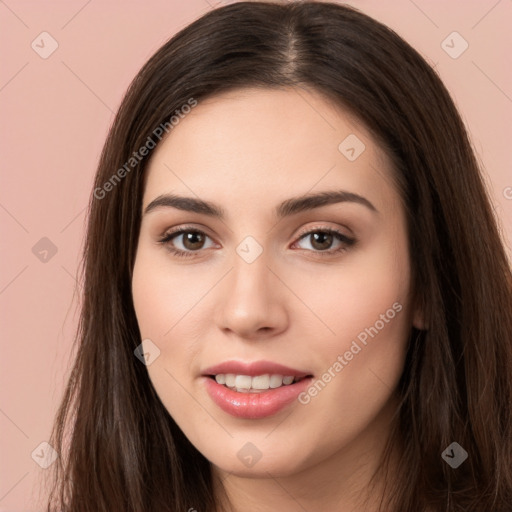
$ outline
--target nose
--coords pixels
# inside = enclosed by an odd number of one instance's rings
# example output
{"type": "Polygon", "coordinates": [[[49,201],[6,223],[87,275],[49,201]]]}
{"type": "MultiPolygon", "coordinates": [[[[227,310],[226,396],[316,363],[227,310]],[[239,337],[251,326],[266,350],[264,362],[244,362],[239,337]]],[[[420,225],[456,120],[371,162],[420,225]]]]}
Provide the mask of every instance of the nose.
{"type": "Polygon", "coordinates": [[[285,301],[289,299],[286,288],[279,279],[275,270],[270,267],[265,251],[252,263],[247,262],[236,254],[233,260],[233,267],[217,290],[215,320],[218,327],[226,333],[231,332],[244,339],[262,339],[274,336],[287,328],[288,322],[288,312],[285,301]]]}

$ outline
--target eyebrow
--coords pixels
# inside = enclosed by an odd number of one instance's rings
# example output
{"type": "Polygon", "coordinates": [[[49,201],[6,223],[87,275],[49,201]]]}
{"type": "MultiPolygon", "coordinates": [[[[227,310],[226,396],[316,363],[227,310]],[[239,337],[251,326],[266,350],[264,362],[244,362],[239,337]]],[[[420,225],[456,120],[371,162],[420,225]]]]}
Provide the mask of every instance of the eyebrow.
{"type": "MultiPolygon", "coordinates": [[[[362,196],[348,191],[339,190],[337,191],[326,191],[297,197],[288,199],[279,204],[275,209],[275,216],[279,219],[326,205],[345,202],[349,202],[359,204],[364,206],[373,212],[378,213],[377,209],[369,200],[362,196]]],[[[203,214],[222,220],[226,217],[224,209],[214,203],[196,198],[180,196],[172,194],[164,194],[155,198],[144,210],[144,215],[161,208],[175,208],[185,211],[203,214]]]]}

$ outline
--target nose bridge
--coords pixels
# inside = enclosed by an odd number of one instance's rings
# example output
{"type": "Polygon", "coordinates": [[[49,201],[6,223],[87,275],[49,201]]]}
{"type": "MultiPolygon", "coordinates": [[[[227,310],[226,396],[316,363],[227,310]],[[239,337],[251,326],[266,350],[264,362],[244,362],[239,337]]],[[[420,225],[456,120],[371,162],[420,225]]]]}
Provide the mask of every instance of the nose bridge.
{"type": "Polygon", "coordinates": [[[236,248],[232,261],[232,269],[226,277],[217,307],[217,322],[219,327],[237,332],[242,336],[248,336],[262,328],[271,329],[282,328],[286,320],[286,313],[279,288],[278,281],[271,270],[270,252],[252,237],[246,237],[236,248]]]}
{"type": "Polygon", "coordinates": [[[237,247],[233,259],[233,269],[229,278],[230,282],[228,296],[233,297],[236,301],[249,302],[256,302],[264,297],[267,302],[272,291],[270,286],[269,279],[271,273],[269,269],[270,264],[268,251],[264,250],[263,246],[251,237],[246,237],[237,247]]]}

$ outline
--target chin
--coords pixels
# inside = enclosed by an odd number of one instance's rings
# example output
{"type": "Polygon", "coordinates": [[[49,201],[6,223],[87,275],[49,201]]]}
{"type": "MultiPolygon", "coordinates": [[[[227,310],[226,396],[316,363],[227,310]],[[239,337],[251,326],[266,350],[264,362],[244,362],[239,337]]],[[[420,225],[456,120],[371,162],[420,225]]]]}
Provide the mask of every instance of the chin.
{"type": "Polygon", "coordinates": [[[294,446],[286,450],[279,450],[270,443],[259,449],[254,444],[249,441],[245,442],[236,441],[234,450],[226,447],[219,453],[203,453],[213,465],[221,471],[242,477],[259,478],[268,478],[269,474],[275,477],[287,477],[304,470],[307,462],[304,458],[304,453],[301,449],[300,459],[298,459],[298,451],[294,446]],[[231,452],[232,456],[228,456],[231,452]]]}

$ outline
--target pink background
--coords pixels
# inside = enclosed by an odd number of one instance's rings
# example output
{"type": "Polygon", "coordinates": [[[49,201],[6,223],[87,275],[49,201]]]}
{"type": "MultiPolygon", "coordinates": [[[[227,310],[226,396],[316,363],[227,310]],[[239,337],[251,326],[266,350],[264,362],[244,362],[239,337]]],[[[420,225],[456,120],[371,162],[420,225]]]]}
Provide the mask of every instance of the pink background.
{"type": "MultiPolygon", "coordinates": [[[[75,278],[82,247],[86,207],[101,147],[123,94],[138,69],[175,32],[212,8],[231,2],[188,0],[117,1],[111,0],[24,1],[8,0],[0,3],[1,58],[0,87],[2,162],[0,213],[3,252],[0,279],[2,342],[0,401],[0,511],[42,510],[38,485],[44,472],[30,456],[34,449],[48,437],[68,372],[74,331],[77,320],[75,278]],[[45,236],[58,248],[56,254],[43,263],[32,251],[32,247],[45,236]],[[32,41],[49,49],[49,39],[42,43],[38,37],[45,30],[58,42],[58,49],[45,60],[31,48],[32,41]]],[[[511,168],[512,80],[510,68],[512,0],[400,0],[388,1],[370,0],[347,2],[392,27],[433,64],[451,92],[468,127],[477,153],[485,168],[486,177],[507,243],[509,256],[512,237],[512,177],[511,168]],[[441,42],[455,30],[470,44],[467,50],[454,60],[442,49],[441,42]]]]}

